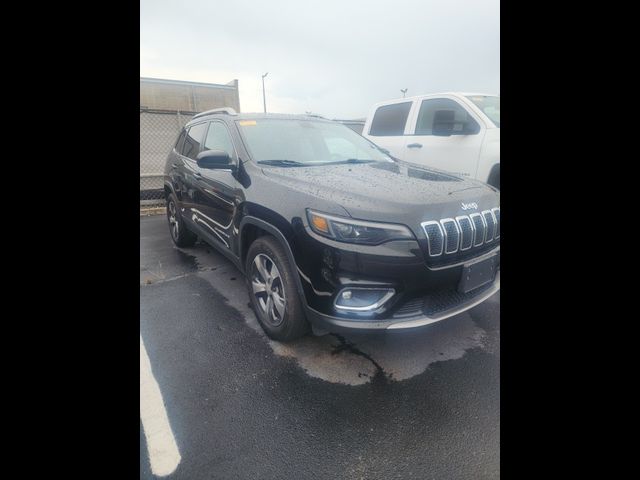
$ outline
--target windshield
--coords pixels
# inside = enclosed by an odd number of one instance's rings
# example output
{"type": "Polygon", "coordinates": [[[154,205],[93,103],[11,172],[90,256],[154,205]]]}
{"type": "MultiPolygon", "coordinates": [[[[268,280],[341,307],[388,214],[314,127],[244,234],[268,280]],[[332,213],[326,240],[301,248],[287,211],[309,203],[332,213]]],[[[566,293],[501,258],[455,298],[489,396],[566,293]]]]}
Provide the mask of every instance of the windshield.
{"type": "Polygon", "coordinates": [[[496,127],[500,128],[500,96],[468,96],[467,98],[473,102],[476,106],[480,108],[487,117],[494,123],[496,127]]]}
{"type": "Polygon", "coordinates": [[[380,151],[375,145],[342,124],[302,119],[279,119],[268,118],[251,120],[238,120],[237,123],[250,153],[254,160],[261,163],[283,166],[300,166],[348,162],[353,163],[373,161],[392,161],[389,156],[380,151]]]}

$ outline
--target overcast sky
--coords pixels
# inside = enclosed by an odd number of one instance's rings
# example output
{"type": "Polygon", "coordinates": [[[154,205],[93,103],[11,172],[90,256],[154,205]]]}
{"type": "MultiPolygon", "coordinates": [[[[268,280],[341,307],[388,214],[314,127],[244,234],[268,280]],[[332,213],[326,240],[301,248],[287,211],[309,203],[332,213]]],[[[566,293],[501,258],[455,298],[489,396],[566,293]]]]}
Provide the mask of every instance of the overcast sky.
{"type": "Polygon", "coordinates": [[[235,78],[239,79],[240,105],[243,112],[262,111],[261,74],[269,72],[265,80],[268,112],[301,113],[309,111],[333,118],[354,118],[365,117],[373,103],[403,96],[399,89],[408,88],[407,96],[444,91],[466,91],[500,93],[499,49],[499,0],[391,0],[387,1],[329,0],[269,0],[259,1],[237,0],[189,0],[185,1],[141,0],[140,76],[213,83],[227,83],[235,78]]]}

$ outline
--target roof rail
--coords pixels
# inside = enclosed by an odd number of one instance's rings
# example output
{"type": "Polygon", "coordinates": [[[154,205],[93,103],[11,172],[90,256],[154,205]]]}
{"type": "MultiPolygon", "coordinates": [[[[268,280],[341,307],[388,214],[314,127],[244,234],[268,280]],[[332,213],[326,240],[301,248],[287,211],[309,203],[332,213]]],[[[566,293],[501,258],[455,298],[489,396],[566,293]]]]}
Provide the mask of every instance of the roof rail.
{"type": "Polygon", "coordinates": [[[196,118],[211,114],[219,113],[231,115],[237,115],[237,113],[233,108],[229,107],[225,107],[221,108],[218,108],[209,110],[199,113],[192,118],[196,118]]]}

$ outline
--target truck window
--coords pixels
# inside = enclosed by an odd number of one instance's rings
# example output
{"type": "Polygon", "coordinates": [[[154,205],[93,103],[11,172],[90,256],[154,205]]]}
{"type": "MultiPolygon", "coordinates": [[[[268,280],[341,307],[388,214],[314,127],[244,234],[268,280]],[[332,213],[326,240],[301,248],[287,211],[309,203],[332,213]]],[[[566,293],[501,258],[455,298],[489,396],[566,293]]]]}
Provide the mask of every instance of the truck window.
{"type": "Polygon", "coordinates": [[[420,109],[417,120],[415,134],[418,135],[432,135],[434,125],[435,115],[436,111],[451,111],[454,122],[452,135],[469,135],[479,133],[480,128],[478,124],[460,104],[450,99],[441,98],[439,99],[429,99],[423,100],[420,109]]]}
{"type": "Polygon", "coordinates": [[[371,124],[369,134],[373,136],[399,136],[403,135],[407,119],[411,106],[412,102],[404,102],[395,104],[382,106],[377,109],[371,124]]]}
{"type": "Polygon", "coordinates": [[[500,97],[496,96],[467,96],[475,105],[483,111],[495,125],[496,127],[500,128],[500,97]]]}

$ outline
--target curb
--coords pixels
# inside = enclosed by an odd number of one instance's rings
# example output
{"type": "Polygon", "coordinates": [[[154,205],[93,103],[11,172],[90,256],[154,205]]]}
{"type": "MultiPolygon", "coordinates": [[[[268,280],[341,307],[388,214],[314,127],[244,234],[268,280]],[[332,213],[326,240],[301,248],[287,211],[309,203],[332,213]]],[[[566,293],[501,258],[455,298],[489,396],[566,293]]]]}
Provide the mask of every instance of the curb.
{"type": "Polygon", "coordinates": [[[160,215],[165,213],[165,207],[151,207],[149,208],[141,208],[140,211],[140,216],[160,215]]]}

